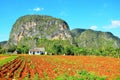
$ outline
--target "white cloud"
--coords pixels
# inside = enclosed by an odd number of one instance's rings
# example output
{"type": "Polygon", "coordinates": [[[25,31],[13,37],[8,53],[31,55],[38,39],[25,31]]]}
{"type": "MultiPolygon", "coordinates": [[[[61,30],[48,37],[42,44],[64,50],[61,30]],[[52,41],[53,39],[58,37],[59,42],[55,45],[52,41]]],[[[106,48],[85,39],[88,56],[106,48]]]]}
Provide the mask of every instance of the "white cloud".
{"type": "Polygon", "coordinates": [[[36,7],[38,8],[30,9],[31,10],[38,12],[44,10],[44,8],[42,8],[36,7]]]}
{"type": "Polygon", "coordinates": [[[44,8],[40,8],[39,7],[35,8],[32,10],[37,12],[43,10],[44,10],[44,8]]]}
{"type": "Polygon", "coordinates": [[[115,20],[113,22],[112,20],[112,25],[113,29],[115,27],[120,27],[120,20],[115,20]]]}
{"type": "Polygon", "coordinates": [[[95,24],[94,26],[91,26],[90,29],[95,30],[98,28],[95,24]]]}
{"type": "Polygon", "coordinates": [[[103,28],[111,29],[116,28],[120,28],[120,20],[112,20],[110,25],[104,26],[103,28]]]}

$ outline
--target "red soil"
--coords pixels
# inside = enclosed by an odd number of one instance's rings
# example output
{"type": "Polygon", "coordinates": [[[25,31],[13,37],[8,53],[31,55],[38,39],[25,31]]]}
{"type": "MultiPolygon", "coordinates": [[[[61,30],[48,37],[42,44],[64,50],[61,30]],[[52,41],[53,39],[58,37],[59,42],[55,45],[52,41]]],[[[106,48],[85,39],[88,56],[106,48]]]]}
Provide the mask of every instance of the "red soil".
{"type": "Polygon", "coordinates": [[[37,73],[40,79],[41,78],[46,78],[53,79],[62,74],[66,74],[65,73],[72,75],[75,75],[76,73],[76,71],[80,71],[84,69],[85,70],[89,72],[93,72],[97,75],[101,76],[105,76],[109,77],[106,79],[113,79],[119,76],[120,76],[120,59],[108,57],[104,57],[88,56],[34,56],[36,55],[32,56],[24,55],[26,56],[21,56],[12,61],[8,64],[3,65],[0,69],[0,79],[25,79],[23,78],[27,77],[31,79],[34,78],[37,73]],[[19,75],[16,75],[17,74],[19,75]]]}

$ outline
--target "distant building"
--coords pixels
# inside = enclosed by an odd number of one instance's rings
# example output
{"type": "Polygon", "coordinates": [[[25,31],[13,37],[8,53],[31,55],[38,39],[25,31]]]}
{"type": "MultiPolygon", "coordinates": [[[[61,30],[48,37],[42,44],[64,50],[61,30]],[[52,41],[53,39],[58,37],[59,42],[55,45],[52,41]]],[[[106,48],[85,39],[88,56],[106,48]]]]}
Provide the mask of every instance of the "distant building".
{"type": "Polygon", "coordinates": [[[38,48],[30,49],[29,51],[29,55],[41,55],[45,54],[45,48],[43,46],[42,48],[38,48]]]}
{"type": "Polygon", "coordinates": [[[16,50],[12,53],[14,54],[18,54],[18,51],[16,50]]]}

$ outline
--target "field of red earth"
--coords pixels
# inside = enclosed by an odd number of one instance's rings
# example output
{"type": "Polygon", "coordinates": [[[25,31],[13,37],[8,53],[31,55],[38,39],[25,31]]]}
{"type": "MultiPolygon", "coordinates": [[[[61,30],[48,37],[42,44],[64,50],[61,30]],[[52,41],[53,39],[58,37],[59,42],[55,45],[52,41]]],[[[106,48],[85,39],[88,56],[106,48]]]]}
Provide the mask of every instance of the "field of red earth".
{"type": "Polygon", "coordinates": [[[120,76],[120,59],[116,58],[106,57],[98,56],[100,57],[94,56],[47,56],[41,55],[43,56],[37,55],[19,55],[17,58],[10,62],[0,67],[0,80],[11,80],[13,79],[22,80],[26,78],[29,78],[31,80],[36,80],[34,79],[35,77],[40,78],[37,80],[52,80],[56,79],[56,77],[61,75],[64,74],[68,74],[72,76],[76,75],[77,71],[85,70],[91,73],[92,72],[96,73],[94,74],[100,76],[105,76],[107,77],[106,80],[112,80],[120,76]]]}

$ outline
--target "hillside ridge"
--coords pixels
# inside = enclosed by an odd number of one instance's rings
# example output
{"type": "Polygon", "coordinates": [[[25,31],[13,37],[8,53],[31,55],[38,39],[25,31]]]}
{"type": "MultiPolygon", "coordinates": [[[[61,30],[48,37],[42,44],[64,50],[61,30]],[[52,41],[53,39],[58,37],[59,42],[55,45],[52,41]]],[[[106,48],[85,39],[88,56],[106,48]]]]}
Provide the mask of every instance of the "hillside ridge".
{"type": "Polygon", "coordinates": [[[108,32],[96,31],[88,29],[83,29],[77,28],[72,30],[71,31],[67,22],[61,19],[55,18],[51,16],[41,15],[26,15],[17,19],[15,23],[12,28],[9,39],[7,43],[8,46],[11,46],[16,45],[14,46],[21,45],[28,45],[30,47],[39,47],[36,45],[38,40],[41,39],[56,40],[68,40],[72,46],[74,43],[77,47],[94,48],[105,48],[109,47],[118,48],[120,47],[120,38],[117,37],[112,34],[113,33],[108,32]]]}

